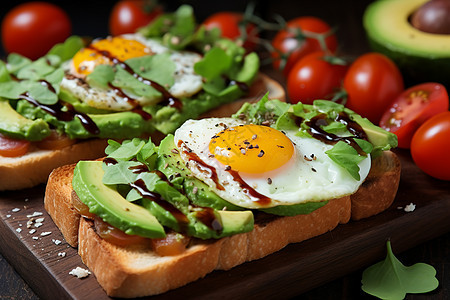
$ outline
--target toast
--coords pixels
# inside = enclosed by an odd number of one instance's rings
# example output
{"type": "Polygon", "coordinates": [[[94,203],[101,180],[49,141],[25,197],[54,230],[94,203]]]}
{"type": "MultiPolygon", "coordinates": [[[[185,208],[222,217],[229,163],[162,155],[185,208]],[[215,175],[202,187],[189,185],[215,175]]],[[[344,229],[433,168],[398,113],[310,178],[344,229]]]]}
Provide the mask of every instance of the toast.
{"type": "Polygon", "coordinates": [[[385,151],[382,156],[375,159],[366,181],[355,194],[332,200],[324,206],[309,214],[289,217],[280,217],[259,213],[255,217],[255,225],[253,231],[216,240],[198,241],[189,247],[184,253],[174,256],[160,257],[147,248],[122,247],[109,243],[98,236],[91,221],[80,216],[72,205],[72,197],[76,197],[71,185],[75,164],[57,168],[50,175],[45,194],[45,207],[69,244],[74,247],[78,247],[79,254],[86,265],[95,275],[100,284],[109,296],[129,298],[163,293],[203,277],[214,270],[227,270],[243,263],[261,258],[277,251],[289,244],[303,241],[330,231],[340,224],[344,224],[353,219],[361,219],[380,213],[392,204],[397,190],[401,171],[399,159],[394,152],[385,151]],[[305,230],[296,230],[301,227],[305,230]]]}
{"type": "MultiPolygon", "coordinates": [[[[5,190],[17,190],[32,187],[46,182],[51,171],[57,167],[73,163],[85,159],[94,159],[104,155],[104,150],[107,144],[106,139],[90,139],[88,140],[80,141],[68,147],[57,150],[44,150],[37,148],[32,149],[26,154],[22,156],[12,158],[0,156],[0,191],[5,190]],[[33,169],[33,173],[28,171],[33,169]]],[[[271,98],[284,100],[285,94],[283,87],[276,81],[259,72],[247,96],[234,102],[220,106],[200,116],[202,118],[221,114],[221,112],[233,113],[237,111],[243,103],[254,101],[260,98],[260,90],[269,92],[271,98]]],[[[155,130],[151,135],[153,141],[158,142],[163,138],[163,134],[155,130]]]]}

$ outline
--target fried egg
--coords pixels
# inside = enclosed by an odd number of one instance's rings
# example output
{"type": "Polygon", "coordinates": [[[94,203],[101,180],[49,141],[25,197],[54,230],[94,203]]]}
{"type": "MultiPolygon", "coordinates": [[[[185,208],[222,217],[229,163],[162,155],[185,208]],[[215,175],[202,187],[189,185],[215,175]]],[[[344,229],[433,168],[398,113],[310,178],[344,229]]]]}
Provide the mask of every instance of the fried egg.
{"type": "Polygon", "coordinates": [[[202,88],[202,77],[194,72],[194,65],[202,58],[200,54],[187,51],[174,51],[164,46],[156,40],[148,39],[139,34],[128,34],[109,38],[96,40],[90,45],[77,52],[72,59],[67,62],[64,67],[65,71],[65,75],[60,86],[90,106],[98,108],[120,111],[125,110],[130,110],[136,105],[144,106],[154,104],[162,100],[162,95],[157,97],[144,97],[135,95],[129,90],[120,90],[112,86],[108,89],[89,85],[86,80],[86,76],[92,73],[96,66],[105,64],[114,65],[120,65],[128,59],[150,55],[170,53],[170,59],[175,63],[175,70],[173,74],[174,84],[169,87],[165,87],[171,95],[177,98],[189,97],[199,92],[202,88]]]}
{"type": "Polygon", "coordinates": [[[174,134],[174,140],[182,159],[195,177],[207,184],[214,192],[224,199],[236,205],[247,208],[273,207],[280,205],[288,205],[333,199],[354,193],[359,187],[368,174],[371,166],[370,155],[359,163],[361,180],[356,180],[344,169],[331,160],[325,152],[333,147],[313,138],[298,135],[296,130],[282,132],[267,126],[246,124],[239,120],[228,118],[213,118],[207,119],[186,121],[174,134]]]}

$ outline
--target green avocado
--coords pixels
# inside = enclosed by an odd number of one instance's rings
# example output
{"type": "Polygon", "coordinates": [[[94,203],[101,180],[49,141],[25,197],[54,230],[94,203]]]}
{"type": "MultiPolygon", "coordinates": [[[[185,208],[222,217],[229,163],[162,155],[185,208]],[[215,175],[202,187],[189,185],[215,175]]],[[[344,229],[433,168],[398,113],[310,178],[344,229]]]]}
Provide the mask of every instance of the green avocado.
{"type": "Polygon", "coordinates": [[[373,2],[367,7],[363,17],[363,22],[371,48],[389,57],[399,66],[407,78],[410,78],[415,81],[436,81],[446,84],[450,83],[450,35],[426,33],[413,27],[409,21],[410,16],[423,4],[429,0],[379,0],[373,2]]]}
{"type": "Polygon", "coordinates": [[[0,99],[0,133],[4,134],[9,137],[16,139],[26,139],[32,141],[39,141],[50,135],[50,129],[48,125],[45,121],[41,119],[31,120],[26,118],[13,109],[10,104],[8,100],[4,99],[0,99]]]}
{"type": "Polygon", "coordinates": [[[102,180],[104,172],[102,168],[102,161],[80,161],[77,165],[74,171],[74,177],[72,182],[73,188],[82,202],[88,206],[90,211],[98,216],[111,225],[131,235],[138,235],[150,238],[161,238],[165,236],[164,228],[152,214],[145,208],[136,204],[129,202],[112,186],[108,186],[103,184],[102,180]]]}
{"type": "Polygon", "coordinates": [[[350,110],[346,109],[346,111],[349,115],[351,119],[360,125],[366,134],[368,141],[372,144],[374,148],[372,151],[371,155],[376,157],[383,151],[388,150],[392,148],[396,148],[398,144],[397,136],[393,133],[385,130],[375,125],[366,118],[364,118],[350,110]]]}

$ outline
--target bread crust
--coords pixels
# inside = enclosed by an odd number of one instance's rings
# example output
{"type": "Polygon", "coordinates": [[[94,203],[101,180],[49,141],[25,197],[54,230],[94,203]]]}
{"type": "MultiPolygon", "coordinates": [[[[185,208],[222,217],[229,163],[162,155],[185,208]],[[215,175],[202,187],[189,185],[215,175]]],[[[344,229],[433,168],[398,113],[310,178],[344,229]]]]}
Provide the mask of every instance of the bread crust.
{"type": "Polygon", "coordinates": [[[399,185],[401,170],[401,164],[399,159],[396,154],[391,151],[385,151],[382,155],[372,160],[372,167],[366,179],[355,194],[351,195],[352,203],[352,213],[351,218],[354,220],[358,220],[375,215],[387,209],[394,201],[399,185]]]}
{"type": "Polygon", "coordinates": [[[108,142],[104,139],[91,139],[84,141],[78,142],[68,147],[58,150],[48,150],[36,149],[20,157],[6,157],[0,156],[0,191],[5,190],[17,190],[32,187],[46,182],[51,171],[57,167],[65,165],[86,159],[92,159],[104,155],[104,150],[108,142]]]}
{"type": "Polygon", "coordinates": [[[45,200],[45,207],[70,245],[76,246],[83,261],[93,272],[100,284],[109,296],[125,298],[159,294],[184,285],[203,277],[214,270],[227,270],[243,263],[264,257],[281,249],[290,243],[297,243],[333,230],[337,226],[348,222],[351,218],[355,220],[371,216],[380,212],[391,205],[396,193],[400,176],[400,163],[395,153],[388,151],[373,161],[373,170],[364,184],[356,194],[332,200],[326,205],[307,215],[299,215],[291,217],[278,217],[260,213],[255,215],[255,227],[251,232],[239,234],[218,240],[199,242],[180,255],[164,257],[160,257],[148,249],[116,246],[104,240],[97,235],[90,221],[80,217],[72,205],[72,189],[71,182],[75,165],[64,166],[53,171],[48,182],[45,200]]]}

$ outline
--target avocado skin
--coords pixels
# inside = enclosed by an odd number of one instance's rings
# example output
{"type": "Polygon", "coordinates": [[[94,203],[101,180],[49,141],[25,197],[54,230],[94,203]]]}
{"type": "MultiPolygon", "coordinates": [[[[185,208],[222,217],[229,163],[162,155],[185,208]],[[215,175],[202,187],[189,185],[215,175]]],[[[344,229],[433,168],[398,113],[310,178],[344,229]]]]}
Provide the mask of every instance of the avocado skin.
{"type": "MultiPolygon", "coordinates": [[[[428,82],[432,81],[439,82],[450,87],[450,52],[443,54],[437,54],[430,50],[428,53],[416,50],[407,46],[395,45],[391,43],[383,38],[377,36],[375,32],[375,28],[379,22],[383,22],[383,20],[373,20],[372,17],[376,11],[382,11],[375,14],[382,16],[384,9],[392,9],[389,5],[392,0],[388,1],[382,0],[378,0],[369,5],[366,10],[363,17],[363,24],[366,31],[369,46],[372,50],[383,54],[392,59],[401,71],[406,81],[409,85],[424,81],[428,82]]],[[[402,0],[395,0],[404,3],[403,10],[414,8],[418,1],[402,0]]],[[[411,25],[410,27],[411,31],[404,32],[405,39],[410,36],[420,39],[420,35],[414,34],[419,31],[411,25]]],[[[437,46],[442,35],[436,35],[436,44],[437,46]]],[[[445,47],[449,48],[447,40],[445,47]]],[[[428,34],[428,36],[433,36],[433,34],[428,34]]],[[[396,31],[396,28],[391,29],[396,31]]],[[[427,2],[424,0],[420,2],[427,2]]]]}
{"type": "Polygon", "coordinates": [[[383,54],[390,58],[400,69],[407,83],[413,84],[421,82],[437,82],[441,83],[447,87],[450,87],[450,58],[430,58],[411,55],[405,52],[401,52],[397,50],[392,50],[386,45],[377,42],[369,37],[369,44],[372,50],[383,54]]]}
{"type": "Polygon", "coordinates": [[[109,224],[131,235],[137,235],[150,238],[160,238],[165,237],[165,233],[164,228],[152,214],[146,209],[136,204],[129,202],[112,186],[105,186],[102,182],[104,172],[102,168],[102,161],[80,161],[75,167],[72,185],[80,200],[89,207],[89,211],[95,214],[109,224]]]}
{"type": "Polygon", "coordinates": [[[45,121],[41,119],[31,120],[24,117],[20,114],[15,111],[11,106],[8,100],[0,98],[0,133],[14,139],[24,139],[32,141],[39,141],[50,135],[51,131],[48,125],[45,121]]]}

